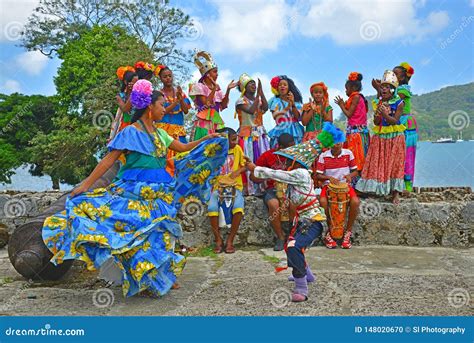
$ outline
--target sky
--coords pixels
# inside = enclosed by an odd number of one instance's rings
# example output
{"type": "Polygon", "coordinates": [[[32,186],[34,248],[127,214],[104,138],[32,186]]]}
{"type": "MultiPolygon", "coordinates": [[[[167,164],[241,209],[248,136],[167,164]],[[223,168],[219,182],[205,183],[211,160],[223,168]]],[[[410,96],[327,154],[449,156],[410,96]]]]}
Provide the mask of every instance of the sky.
{"type": "MultiPolygon", "coordinates": [[[[211,52],[219,68],[219,83],[224,89],[232,79],[237,80],[242,72],[261,78],[267,98],[271,96],[269,81],[273,76],[285,74],[292,78],[302,93],[304,100],[308,101],[310,84],[323,80],[328,86],[331,100],[337,95],[344,95],[344,84],[350,72],[357,71],[363,74],[363,94],[370,95],[375,93],[370,84],[371,78],[380,78],[385,70],[407,61],[414,67],[415,73],[410,83],[415,94],[422,94],[451,85],[465,84],[474,81],[473,63],[474,57],[474,0],[366,0],[362,1],[356,0],[218,0],[196,1],[172,0],[172,5],[180,8],[192,17],[195,26],[179,44],[186,49],[203,49],[211,52]]],[[[0,93],[55,94],[54,77],[61,62],[57,59],[49,59],[38,52],[28,52],[20,46],[19,33],[39,0],[0,0],[0,93]]],[[[231,94],[231,105],[223,113],[223,118],[228,126],[237,127],[233,105],[239,94],[235,89],[231,94]]],[[[190,79],[195,81],[199,74],[194,65],[190,65],[190,79]]],[[[271,116],[265,115],[264,125],[270,129],[274,125],[271,116]]]]}

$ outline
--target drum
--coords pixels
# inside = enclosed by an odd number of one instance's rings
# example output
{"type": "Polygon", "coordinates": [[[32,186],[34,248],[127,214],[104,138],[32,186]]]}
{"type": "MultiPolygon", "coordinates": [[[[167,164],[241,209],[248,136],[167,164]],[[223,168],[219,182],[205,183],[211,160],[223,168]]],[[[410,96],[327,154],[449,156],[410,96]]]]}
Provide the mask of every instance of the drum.
{"type": "Polygon", "coordinates": [[[328,185],[327,192],[328,206],[331,226],[329,228],[332,239],[340,239],[344,236],[345,223],[347,208],[349,200],[349,187],[347,183],[331,184],[328,185]]]}
{"type": "Polygon", "coordinates": [[[219,228],[230,228],[232,224],[232,213],[233,207],[236,191],[236,180],[231,178],[227,175],[219,178],[217,185],[218,189],[218,193],[219,215],[219,228]]]}
{"type": "Polygon", "coordinates": [[[287,196],[286,196],[288,184],[276,181],[275,180],[275,185],[276,195],[279,202],[280,214],[280,220],[283,221],[288,222],[289,220],[289,203],[287,200],[287,196]]]}

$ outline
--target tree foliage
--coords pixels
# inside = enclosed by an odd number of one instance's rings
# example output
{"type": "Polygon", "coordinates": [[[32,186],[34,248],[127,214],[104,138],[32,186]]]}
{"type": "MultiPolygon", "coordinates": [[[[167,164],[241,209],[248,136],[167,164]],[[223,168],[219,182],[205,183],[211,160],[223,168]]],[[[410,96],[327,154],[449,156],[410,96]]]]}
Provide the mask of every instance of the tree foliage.
{"type": "Polygon", "coordinates": [[[143,0],[137,1],[115,0],[41,0],[25,27],[23,34],[22,44],[29,50],[38,50],[47,56],[52,57],[57,56],[61,48],[69,42],[80,39],[83,34],[95,26],[121,26],[130,34],[134,35],[147,44],[157,60],[172,67],[178,73],[183,74],[187,72],[186,64],[190,59],[190,53],[177,46],[178,40],[188,35],[193,29],[193,23],[190,17],[181,10],[170,5],[168,0],[143,0]]]}
{"type": "Polygon", "coordinates": [[[54,80],[56,86],[58,99],[61,106],[68,114],[79,115],[87,115],[91,116],[98,111],[102,110],[113,111],[116,107],[115,97],[119,89],[119,85],[116,74],[116,69],[123,65],[132,65],[139,60],[153,60],[153,55],[150,49],[140,40],[126,32],[123,28],[116,26],[111,28],[103,26],[94,26],[86,32],[83,32],[80,39],[70,41],[58,50],[58,55],[63,61],[54,80]]]}
{"type": "Polygon", "coordinates": [[[97,163],[97,157],[101,157],[105,152],[106,143],[111,123],[117,107],[115,97],[118,92],[119,86],[117,82],[116,71],[118,66],[129,64],[141,59],[148,60],[152,59],[152,52],[141,40],[129,34],[122,27],[115,27],[93,26],[78,39],[68,42],[58,50],[58,55],[63,61],[55,78],[55,84],[57,89],[58,109],[60,114],[54,124],[54,130],[47,134],[38,134],[32,141],[32,146],[29,150],[31,161],[42,166],[42,170],[52,178],[56,187],[60,182],[72,184],[76,184],[86,177],[93,169],[97,163]]]}
{"type": "MultiPolygon", "coordinates": [[[[47,134],[53,130],[53,120],[56,115],[56,109],[54,97],[47,97],[39,95],[28,96],[16,93],[9,95],[0,94],[0,166],[0,182],[9,182],[14,169],[25,163],[31,163],[31,157],[28,150],[31,143],[32,138],[39,134],[47,134]]],[[[42,171],[40,164],[31,164],[30,172],[34,175],[41,175],[42,171]]]]}

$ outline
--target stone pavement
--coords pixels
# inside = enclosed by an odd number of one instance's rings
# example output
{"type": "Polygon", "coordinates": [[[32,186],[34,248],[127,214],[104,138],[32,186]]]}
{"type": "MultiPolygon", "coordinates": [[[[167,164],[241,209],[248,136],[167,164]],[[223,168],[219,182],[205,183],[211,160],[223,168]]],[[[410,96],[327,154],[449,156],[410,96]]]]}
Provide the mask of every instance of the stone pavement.
{"type": "Polygon", "coordinates": [[[160,299],[138,296],[126,299],[122,296],[120,287],[104,288],[104,283],[96,278],[98,273],[85,270],[78,262],[64,279],[56,282],[40,282],[30,283],[15,272],[9,262],[6,249],[0,249],[0,315],[173,315],[244,316],[267,315],[274,316],[291,315],[317,316],[328,315],[429,315],[473,315],[474,265],[474,249],[444,248],[423,248],[373,245],[355,247],[350,250],[329,250],[323,247],[313,247],[307,253],[308,260],[317,277],[316,283],[311,284],[309,301],[298,304],[289,302],[292,283],[287,281],[288,270],[275,275],[274,266],[286,255],[267,249],[247,248],[231,255],[222,254],[215,257],[189,257],[184,273],[179,280],[181,288],[170,292],[160,299]]]}

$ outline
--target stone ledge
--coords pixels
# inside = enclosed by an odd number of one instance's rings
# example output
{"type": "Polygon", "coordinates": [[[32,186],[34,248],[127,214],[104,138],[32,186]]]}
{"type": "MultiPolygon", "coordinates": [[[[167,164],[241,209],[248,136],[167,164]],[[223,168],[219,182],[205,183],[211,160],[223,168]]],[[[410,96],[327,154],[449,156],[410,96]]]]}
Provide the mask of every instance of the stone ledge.
{"type": "MultiPolygon", "coordinates": [[[[388,245],[464,247],[471,246],[474,241],[472,234],[474,227],[474,196],[469,188],[447,188],[434,191],[420,189],[418,193],[412,193],[402,199],[401,203],[396,207],[384,198],[367,198],[361,199],[361,211],[354,228],[354,245],[363,245],[381,244],[388,245]]],[[[12,232],[15,227],[23,224],[41,213],[65,193],[56,191],[44,192],[10,192],[0,192],[0,231],[12,232]]],[[[271,246],[273,242],[273,233],[270,225],[267,220],[268,214],[262,200],[256,197],[245,197],[245,215],[236,238],[236,244],[249,245],[271,246]]],[[[203,207],[201,213],[195,216],[187,216],[181,212],[179,219],[182,224],[184,233],[183,243],[192,246],[208,244],[212,241],[210,226],[203,207]]]]}

